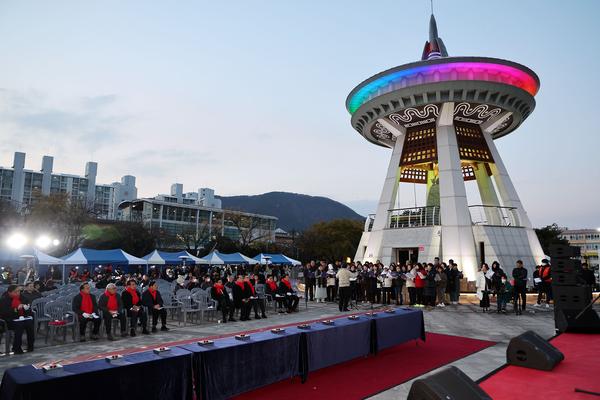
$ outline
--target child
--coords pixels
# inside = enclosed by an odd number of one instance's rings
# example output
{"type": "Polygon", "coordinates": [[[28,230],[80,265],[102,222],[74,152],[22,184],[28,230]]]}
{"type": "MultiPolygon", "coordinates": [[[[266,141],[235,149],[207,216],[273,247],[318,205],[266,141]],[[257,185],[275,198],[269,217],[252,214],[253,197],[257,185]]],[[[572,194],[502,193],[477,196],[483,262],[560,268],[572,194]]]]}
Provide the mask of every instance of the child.
{"type": "Polygon", "coordinates": [[[501,281],[498,287],[497,300],[497,313],[506,313],[506,306],[512,297],[512,286],[505,276],[501,276],[501,281]]]}

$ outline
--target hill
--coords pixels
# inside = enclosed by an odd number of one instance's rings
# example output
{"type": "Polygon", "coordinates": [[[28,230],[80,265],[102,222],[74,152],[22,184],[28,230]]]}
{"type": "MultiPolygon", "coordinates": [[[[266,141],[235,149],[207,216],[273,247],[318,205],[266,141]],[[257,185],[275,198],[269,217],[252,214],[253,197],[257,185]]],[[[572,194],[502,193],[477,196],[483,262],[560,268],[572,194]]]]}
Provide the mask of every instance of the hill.
{"type": "Polygon", "coordinates": [[[293,230],[301,231],[318,222],[328,221],[338,219],[344,219],[365,220],[362,216],[343,204],[328,198],[285,192],[270,192],[259,195],[247,196],[220,196],[223,208],[237,209],[249,212],[279,217],[278,226],[288,232],[293,230]]]}

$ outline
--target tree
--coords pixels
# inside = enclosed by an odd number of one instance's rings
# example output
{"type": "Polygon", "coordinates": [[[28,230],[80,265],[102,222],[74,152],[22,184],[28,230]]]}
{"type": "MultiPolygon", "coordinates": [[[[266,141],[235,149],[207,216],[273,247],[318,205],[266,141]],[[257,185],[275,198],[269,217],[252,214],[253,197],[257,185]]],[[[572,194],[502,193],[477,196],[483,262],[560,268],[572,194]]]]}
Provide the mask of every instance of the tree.
{"type": "Polygon", "coordinates": [[[192,226],[187,224],[183,226],[182,231],[175,235],[177,240],[186,250],[195,255],[199,254],[200,249],[204,249],[210,240],[209,233],[209,224],[201,224],[197,226],[192,226]]]}
{"type": "Polygon", "coordinates": [[[363,229],[363,223],[355,220],[342,219],[318,223],[313,225],[308,229],[302,233],[298,239],[298,245],[302,259],[320,259],[332,261],[345,261],[346,257],[353,257],[356,252],[357,248],[363,229]]]}
{"type": "Polygon", "coordinates": [[[130,254],[140,257],[146,255],[155,249],[156,241],[156,236],[140,223],[134,222],[103,222],[105,223],[89,224],[83,230],[85,236],[81,246],[90,248],[103,250],[119,248],[130,254]]]}
{"type": "Polygon", "coordinates": [[[255,242],[259,242],[269,238],[270,230],[265,230],[261,229],[261,224],[265,222],[260,218],[252,215],[245,214],[241,212],[228,212],[225,216],[225,222],[236,228],[239,236],[240,247],[244,248],[248,247],[255,242]]]}
{"type": "Polygon", "coordinates": [[[545,254],[549,254],[549,249],[551,245],[556,244],[561,244],[568,245],[569,241],[561,237],[562,231],[555,222],[553,224],[546,226],[542,228],[536,228],[535,231],[539,241],[545,254]]]}
{"type": "Polygon", "coordinates": [[[0,230],[5,233],[9,232],[13,229],[20,227],[23,221],[22,215],[17,211],[13,203],[9,201],[4,200],[0,200],[0,230]]]}

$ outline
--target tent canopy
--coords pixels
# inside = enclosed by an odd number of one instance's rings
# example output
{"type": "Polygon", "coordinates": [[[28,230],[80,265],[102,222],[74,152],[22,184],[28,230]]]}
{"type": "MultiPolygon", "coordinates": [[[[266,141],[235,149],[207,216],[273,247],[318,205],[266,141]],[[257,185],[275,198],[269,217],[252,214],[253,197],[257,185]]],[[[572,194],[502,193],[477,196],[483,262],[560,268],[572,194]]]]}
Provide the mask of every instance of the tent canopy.
{"type": "Polygon", "coordinates": [[[301,262],[286,256],[283,254],[275,254],[261,253],[254,257],[254,260],[258,261],[261,264],[265,264],[269,263],[269,264],[292,265],[301,265],[301,262]]]}
{"type": "Polygon", "coordinates": [[[62,258],[64,265],[96,265],[105,264],[128,265],[146,265],[147,261],[129,254],[120,249],[102,250],[97,250],[84,248],[80,248],[62,258]]]}
{"type": "Polygon", "coordinates": [[[210,265],[235,264],[257,264],[257,261],[242,254],[238,252],[236,253],[221,253],[215,250],[204,257],[210,265]]]}
{"type": "Polygon", "coordinates": [[[27,259],[23,256],[31,255],[35,259],[35,263],[41,265],[62,265],[64,260],[49,255],[36,248],[32,247],[29,247],[24,249],[12,251],[0,251],[0,263],[24,265],[27,259]]]}
{"type": "Polygon", "coordinates": [[[182,264],[183,257],[188,257],[185,260],[186,264],[208,264],[207,260],[193,256],[192,254],[186,251],[174,252],[168,252],[155,250],[143,257],[149,264],[162,265],[177,265],[182,264]]]}

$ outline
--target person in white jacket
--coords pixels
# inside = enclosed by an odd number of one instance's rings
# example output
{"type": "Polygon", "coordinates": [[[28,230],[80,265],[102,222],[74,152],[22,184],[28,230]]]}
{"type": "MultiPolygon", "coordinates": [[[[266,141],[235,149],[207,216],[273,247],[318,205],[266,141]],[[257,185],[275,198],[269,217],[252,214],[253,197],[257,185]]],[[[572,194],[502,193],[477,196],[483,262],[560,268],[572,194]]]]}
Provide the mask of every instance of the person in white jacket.
{"type": "Polygon", "coordinates": [[[483,263],[480,269],[477,273],[476,278],[476,284],[477,296],[480,301],[480,306],[483,312],[487,312],[490,306],[489,293],[490,288],[491,284],[491,278],[493,274],[493,271],[491,271],[486,263],[483,263]]]}
{"type": "Polygon", "coordinates": [[[408,264],[408,271],[406,274],[406,285],[409,295],[409,305],[414,306],[416,303],[416,294],[415,279],[417,272],[417,266],[408,264]]]}

